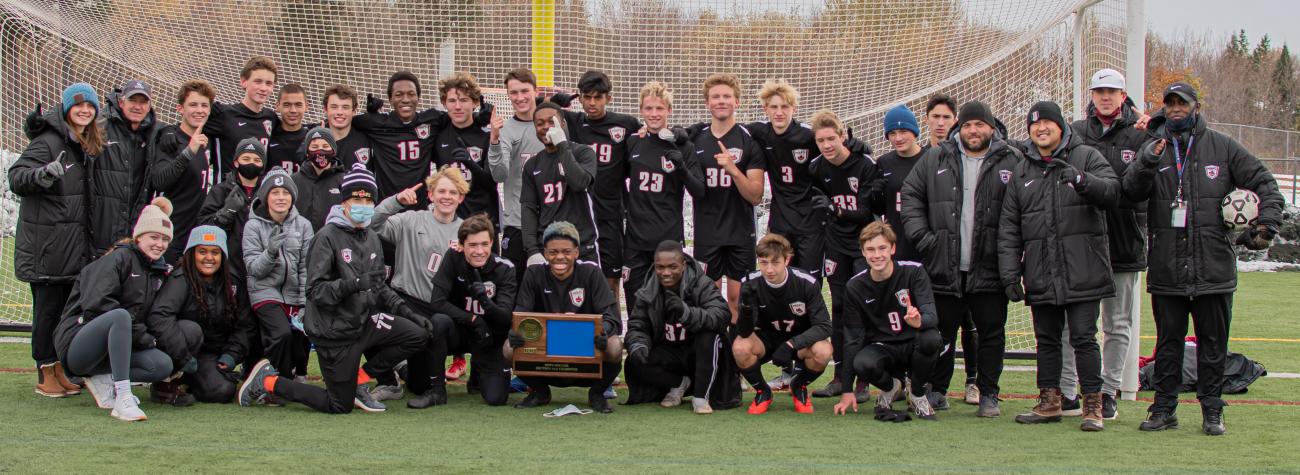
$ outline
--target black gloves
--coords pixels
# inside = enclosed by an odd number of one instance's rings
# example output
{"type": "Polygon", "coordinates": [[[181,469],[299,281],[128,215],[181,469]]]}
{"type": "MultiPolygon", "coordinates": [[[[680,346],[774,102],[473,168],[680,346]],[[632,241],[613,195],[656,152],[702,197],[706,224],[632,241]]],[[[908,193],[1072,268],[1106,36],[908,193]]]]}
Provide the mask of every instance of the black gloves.
{"type": "Polygon", "coordinates": [[[359,273],[356,278],[350,280],[346,279],[342,279],[340,286],[341,291],[346,294],[353,294],[370,288],[371,283],[368,273],[359,273]]]}
{"type": "Polygon", "coordinates": [[[675,148],[665,153],[664,158],[668,160],[673,166],[672,172],[686,172],[684,164],[684,160],[680,151],[675,148]]]}
{"type": "Polygon", "coordinates": [[[1139,154],[1142,164],[1150,168],[1156,167],[1159,163],[1167,141],[1164,139],[1151,142],[1144,146],[1139,154]]]}
{"type": "Polygon", "coordinates": [[[519,333],[512,329],[508,333],[508,343],[512,349],[519,348],[523,346],[525,342],[523,338],[519,333]]]}
{"type": "Polygon", "coordinates": [[[737,334],[743,338],[747,338],[753,334],[758,311],[755,291],[749,286],[742,285],[738,307],[739,313],[737,321],[737,334]]]}
{"type": "Polygon", "coordinates": [[[575,96],[564,92],[557,92],[550,97],[549,101],[558,105],[563,108],[569,108],[575,96]]]}
{"type": "Polygon", "coordinates": [[[678,322],[685,323],[683,320],[686,314],[686,304],[677,291],[664,289],[665,302],[665,313],[666,321],[671,322],[678,322]]]}
{"type": "Polygon", "coordinates": [[[434,326],[431,320],[420,315],[413,311],[409,306],[402,304],[396,309],[396,313],[401,317],[415,323],[422,328],[429,337],[433,337],[435,332],[434,326]]]}
{"type": "Polygon", "coordinates": [[[494,106],[489,102],[483,101],[480,106],[478,113],[475,114],[474,119],[474,124],[481,127],[490,125],[494,114],[494,106]]]}
{"type": "Polygon", "coordinates": [[[603,333],[595,336],[594,341],[595,349],[603,351],[607,346],[608,341],[608,337],[603,333]]]}
{"type": "Polygon", "coordinates": [[[1006,295],[1011,302],[1021,302],[1024,298],[1024,291],[1021,283],[1019,282],[1006,286],[1006,295]]]}
{"type": "Polygon", "coordinates": [[[24,134],[29,140],[33,139],[43,131],[48,124],[43,116],[41,103],[37,103],[35,109],[26,116],[23,126],[23,130],[24,134]]]}
{"type": "Polygon", "coordinates": [[[484,316],[478,315],[472,316],[472,322],[475,338],[485,342],[491,340],[491,333],[490,328],[484,316]]]}
{"type": "Polygon", "coordinates": [[[1071,185],[1077,193],[1085,190],[1088,183],[1084,174],[1063,159],[1057,159],[1052,162],[1061,168],[1060,183],[1063,185],[1071,185]]]}
{"type": "Polygon", "coordinates": [[[795,350],[787,343],[781,343],[776,350],[772,352],[771,362],[781,368],[788,368],[793,361],[795,350]]]}
{"type": "Polygon", "coordinates": [[[234,215],[243,209],[244,209],[247,204],[247,198],[244,194],[241,189],[235,189],[230,191],[224,201],[223,207],[222,211],[229,214],[234,215]]]}
{"type": "Polygon", "coordinates": [[[1235,241],[1236,245],[1241,245],[1251,250],[1264,250],[1269,248],[1275,233],[1267,225],[1258,225],[1254,227],[1248,227],[1239,234],[1235,241]]]}
{"type": "Polygon", "coordinates": [[[366,112],[372,114],[379,113],[383,106],[384,102],[383,100],[373,95],[368,93],[366,97],[366,112]]]}

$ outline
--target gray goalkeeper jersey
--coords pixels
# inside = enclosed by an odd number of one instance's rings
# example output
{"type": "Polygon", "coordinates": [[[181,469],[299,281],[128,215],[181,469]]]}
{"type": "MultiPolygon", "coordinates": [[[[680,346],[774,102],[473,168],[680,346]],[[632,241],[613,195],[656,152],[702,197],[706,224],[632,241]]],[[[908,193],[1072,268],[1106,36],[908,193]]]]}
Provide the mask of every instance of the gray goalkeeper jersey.
{"type": "Polygon", "coordinates": [[[495,181],[503,184],[503,194],[501,222],[502,226],[521,227],[521,218],[520,195],[522,183],[522,172],[524,164],[543,150],[544,146],[536,136],[536,130],[531,121],[524,121],[513,116],[506,120],[499,137],[499,143],[490,145],[488,159],[491,173],[495,181]]]}

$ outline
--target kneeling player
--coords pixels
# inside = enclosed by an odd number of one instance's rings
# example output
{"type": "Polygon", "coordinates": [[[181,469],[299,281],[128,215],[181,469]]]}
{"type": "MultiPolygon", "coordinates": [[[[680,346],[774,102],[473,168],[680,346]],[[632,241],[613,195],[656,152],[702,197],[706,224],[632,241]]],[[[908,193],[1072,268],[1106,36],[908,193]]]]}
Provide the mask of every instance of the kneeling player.
{"type": "Polygon", "coordinates": [[[471,379],[478,382],[483,399],[488,405],[498,406],[506,404],[509,393],[510,365],[504,358],[501,350],[510,327],[517,288],[515,268],[511,262],[493,253],[494,226],[488,215],[480,213],[463,220],[458,231],[459,249],[447,251],[433,280],[433,300],[431,304],[437,313],[448,315],[455,324],[448,344],[454,354],[463,354],[467,348],[473,355],[473,363],[471,379]]]}
{"type": "Polygon", "coordinates": [[[807,386],[821,375],[832,357],[831,324],[817,280],[805,271],[787,266],[794,253],[792,247],[784,237],[769,233],[759,240],[755,250],[760,270],[749,275],[741,284],[740,311],[732,347],[740,372],[757,392],[748,411],[751,415],[766,413],[772,398],[772,390],[764,380],[761,371],[762,364],[770,361],[783,369],[794,364],[794,375],[790,383],[796,412],[813,413],[807,386]]]}
{"type": "MultiPolygon", "coordinates": [[[[549,224],[542,234],[543,256],[547,262],[529,266],[521,280],[514,310],[518,312],[585,314],[602,314],[603,333],[595,338],[594,345],[604,351],[603,375],[599,380],[520,376],[532,392],[514,407],[519,408],[530,408],[550,403],[551,398],[550,386],[589,386],[588,400],[593,410],[603,413],[613,412],[603,394],[621,370],[622,344],[620,339],[621,321],[618,311],[618,303],[604,278],[599,265],[593,262],[578,260],[580,246],[579,231],[571,224],[562,220],[549,224]]],[[[505,356],[512,359],[513,349],[522,346],[523,338],[511,330],[505,356]]]]}
{"type": "MultiPolygon", "coordinates": [[[[888,414],[898,392],[903,390],[902,377],[907,373],[913,382],[927,381],[938,357],[941,341],[937,326],[938,318],[928,277],[920,264],[908,261],[895,261],[896,235],[888,224],[878,221],[870,224],[859,234],[860,249],[870,269],[854,276],[846,285],[844,364],[838,366],[840,380],[850,385],[856,376],[880,388],[883,392],[877,397],[876,410],[878,415],[888,414]]],[[[908,399],[917,417],[928,420],[936,420],[935,413],[926,396],[926,387],[921,384],[913,384],[908,399]]],[[[853,394],[845,393],[833,412],[843,414],[850,409],[857,411],[857,400],[853,394]]]]}
{"type": "Polygon", "coordinates": [[[693,258],[685,254],[681,244],[675,241],[663,241],[656,250],[654,260],[654,279],[646,279],[633,296],[634,302],[628,321],[627,346],[629,353],[627,364],[629,395],[628,405],[662,398],[661,406],[674,407],[680,404],[687,390],[691,389],[693,411],[698,414],[712,413],[709,397],[713,383],[722,379],[722,370],[718,352],[722,344],[721,334],[727,326],[731,312],[719,291],[693,258]]]}
{"type": "Polygon", "coordinates": [[[377,192],[374,176],[359,163],[344,178],[340,186],[344,202],[332,209],[326,224],[315,236],[310,247],[307,275],[307,303],[304,327],[315,348],[326,388],[300,383],[288,378],[279,378],[276,369],[265,359],[259,361],[250,371],[238,394],[239,405],[247,406],[272,394],[283,400],[299,402],[319,411],[329,413],[350,413],[354,405],[367,412],[383,412],[386,407],[372,398],[367,384],[371,375],[391,372],[396,364],[422,348],[432,330],[432,322],[414,313],[384,281],[385,269],[378,235],[367,228],[374,213],[374,197],[377,192]],[[362,354],[373,349],[365,364],[361,365],[362,354]]]}

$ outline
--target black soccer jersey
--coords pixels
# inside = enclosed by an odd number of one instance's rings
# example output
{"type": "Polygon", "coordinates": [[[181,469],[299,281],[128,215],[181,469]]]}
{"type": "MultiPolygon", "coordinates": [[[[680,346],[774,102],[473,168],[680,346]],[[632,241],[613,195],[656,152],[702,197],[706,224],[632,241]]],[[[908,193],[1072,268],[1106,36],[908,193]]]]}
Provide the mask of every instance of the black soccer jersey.
{"type": "Polygon", "coordinates": [[[597,162],[596,180],[592,188],[592,195],[595,215],[598,220],[623,220],[623,196],[626,190],[625,186],[627,147],[628,139],[640,129],[639,120],[629,115],[607,111],[605,116],[597,120],[592,119],[584,113],[566,112],[566,118],[572,141],[590,146],[596,154],[597,162]]]}
{"type": "MultiPolygon", "coordinates": [[[[215,141],[214,146],[218,152],[213,166],[215,179],[218,183],[233,170],[234,151],[239,141],[250,137],[258,139],[265,148],[269,144],[270,138],[279,121],[277,114],[272,109],[264,108],[259,111],[252,111],[241,103],[227,104],[217,102],[212,104],[210,116],[203,128],[204,134],[215,141]]],[[[266,169],[272,168],[269,164],[264,164],[266,169]]]]}
{"type": "Polygon", "coordinates": [[[344,170],[350,170],[354,164],[359,163],[368,166],[371,155],[371,145],[368,136],[363,132],[354,129],[350,129],[349,133],[341,139],[336,140],[337,145],[336,156],[342,165],[344,170]]]}
{"type": "MultiPolygon", "coordinates": [[[[438,133],[449,124],[447,113],[436,109],[427,109],[417,113],[413,120],[403,123],[394,112],[356,115],[352,122],[354,131],[361,131],[369,137],[371,144],[371,154],[368,167],[375,175],[381,200],[423,181],[435,171],[433,159],[438,133]]],[[[417,193],[423,203],[427,203],[427,193],[417,193]]]]}
{"type": "Polygon", "coordinates": [[[674,144],[663,140],[657,136],[648,134],[645,138],[634,136],[628,138],[628,176],[630,185],[626,201],[627,226],[624,243],[627,250],[654,251],[660,242],[667,240],[683,241],[683,199],[688,179],[699,181],[699,165],[695,161],[693,150],[677,150],[680,157],[676,160],[669,160],[669,152],[677,148],[674,144]]]}
{"type": "Polygon", "coordinates": [[[492,177],[487,161],[487,152],[489,145],[490,129],[473,125],[462,129],[453,125],[445,128],[439,135],[437,153],[435,159],[437,167],[452,166],[458,168],[470,186],[470,190],[457,211],[457,216],[463,218],[479,213],[486,213],[493,223],[500,224],[500,200],[496,182],[492,177]],[[453,151],[464,148],[470,160],[467,162],[455,159],[453,151]]]}
{"type": "Polygon", "coordinates": [[[543,150],[524,164],[520,201],[523,217],[523,239],[527,255],[542,251],[542,233],[549,224],[558,221],[566,221],[574,225],[579,231],[581,244],[585,246],[596,242],[597,233],[589,190],[596,171],[596,155],[590,147],[572,142],[567,142],[554,152],[543,150]],[[566,170],[562,163],[561,154],[570,154],[580,169],[576,170],[566,170]],[[568,175],[586,173],[588,177],[584,180],[579,176],[568,175]],[[535,228],[531,229],[531,218],[536,217],[535,228]],[[572,186],[577,182],[586,182],[582,187],[572,186]]]}
{"type": "Polygon", "coordinates": [[[187,242],[189,232],[195,225],[204,200],[213,183],[210,160],[212,150],[211,146],[201,148],[197,154],[185,153],[191,137],[178,126],[168,125],[161,130],[151,157],[149,188],[154,196],[166,196],[172,203],[173,210],[170,216],[176,238],[172,240],[171,250],[182,251],[187,242]]]}
{"type": "Polygon", "coordinates": [[[702,171],[705,185],[702,196],[693,193],[695,241],[696,246],[721,246],[728,245],[751,246],[756,242],[756,226],[754,206],[743,198],[724,168],[718,166],[714,156],[719,153],[718,142],[722,142],[738,168],[743,172],[753,169],[766,169],[763,149],[744,126],[737,124],[720,139],[715,137],[709,127],[704,128],[692,138],[695,158],[702,171]]]}
{"type": "Polygon", "coordinates": [[[814,193],[812,179],[808,170],[809,164],[818,152],[812,129],[808,124],[792,121],[784,133],[778,135],[769,122],[758,122],[750,124],[748,128],[764,147],[769,183],[772,191],[769,231],[784,235],[804,235],[817,233],[821,223],[817,219],[810,201],[814,193]]]}
{"type": "Polygon", "coordinates": [[[265,166],[266,171],[277,166],[291,174],[296,172],[302,157],[297,154],[299,147],[310,129],[305,126],[296,131],[286,131],[279,127],[274,129],[267,147],[267,162],[265,166]]]}
{"type": "Polygon", "coordinates": [[[889,224],[895,232],[897,239],[895,258],[904,261],[920,261],[921,257],[912,244],[905,236],[901,216],[901,190],[905,179],[924,154],[924,147],[920,154],[913,157],[905,158],[900,157],[896,151],[892,151],[880,157],[876,163],[879,173],[879,177],[885,179],[885,191],[881,205],[884,210],[883,214],[885,222],[889,224]]]}
{"type": "Polygon", "coordinates": [[[869,269],[853,277],[846,285],[846,326],[865,328],[865,343],[911,341],[919,331],[903,321],[909,303],[920,311],[922,318],[921,328],[933,328],[937,323],[937,313],[928,276],[920,263],[895,260],[893,274],[883,282],[873,281],[869,269]]]}
{"type": "Polygon", "coordinates": [[[816,157],[810,167],[810,171],[820,188],[827,196],[838,211],[838,219],[828,219],[826,226],[826,243],[828,249],[841,254],[854,255],[860,254],[858,236],[863,227],[873,219],[870,192],[870,183],[876,176],[876,168],[870,157],[852,152],[847,159],[838,165],[832,163],[823,156],[816,157]]]}
{"type": "Polygon", "coordinates": [[[482,304],[470,296],[469,286],[481,278],[493,303],[499,308],[509,312],[514,308],[517,291],[516,272],[511,262],[494,254],[490,255],[484,266],[476,273],[466,260],[463,253],[457,250],[448,250],[433,278],[433,287],[431,305],[436,311],[448,315],[460,325],[469,325],[472,315],[485,315],[482,304]]]}
{"type": "Polygon", "coordinates": [[[788,276],[785,282],[778,287],[768,284],[760,271],[753,272],[742,281],[742,286],[750,286],[757,298],[758,318],[754,323],[754,331],[776,336],[781,341],[789,339],[796,350],[808,347],[831,336],[830,318],[823,300],[818,280],[805,271],[787,266],[788,276]]]}
{"type": "Polygon", "coordinates": [[[568,278],[562,281],[553,275],[548,264],[533,265],[528,268],[520,282],[514,308],[516,312],[564,313],[577,314],[601,314],[605,335],[618,335],[621,331],[621,323],[617,302],[599,266],[594,263],[579,261],[574,264],[574,270],[568,278]]]}

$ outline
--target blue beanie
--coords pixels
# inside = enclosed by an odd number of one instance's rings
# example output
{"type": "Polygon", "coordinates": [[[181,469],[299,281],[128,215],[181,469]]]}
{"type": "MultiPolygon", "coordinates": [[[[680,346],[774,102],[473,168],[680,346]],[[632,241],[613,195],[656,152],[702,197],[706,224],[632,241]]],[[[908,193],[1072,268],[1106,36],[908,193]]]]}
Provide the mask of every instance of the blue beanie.
{"type": "Polygon", "coordinates": [[[194,228],[190,234],[185,248],[185,252],[199,245],[207,245],[219,247],[225,256],[229,256],[227,241],[227,236],[224,230],[219,227],[211,225],[202,225],[194,228]]]}
{"type": "Polygon", "coordinates": [[[886,138],[891,131],[900,129],[904,129],[912,132],[915,137],[920,137],[920,132],[918,123],[914,114],[905,104],[900,104],[887,111],[883,118],[884,133],[886,138]]]}
{"type": "Polygon", "coordinates": [[[62,92],[61,97],[62,113],[64,117],[73,106],[83,102],[90,102],[96,111],[96,115],[98,115],[100,106],[99,99],[92,86],[86,83],[76,83],[69,86],[62,92]]]}

